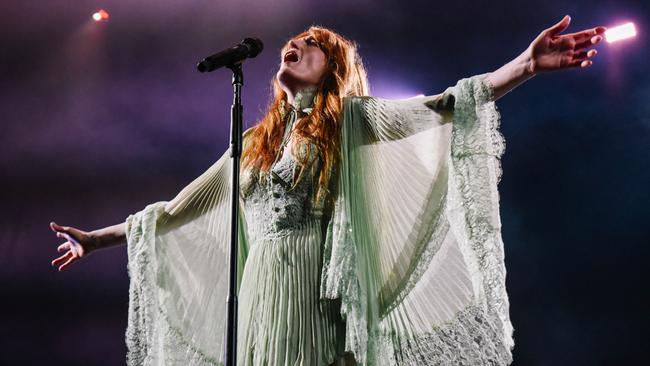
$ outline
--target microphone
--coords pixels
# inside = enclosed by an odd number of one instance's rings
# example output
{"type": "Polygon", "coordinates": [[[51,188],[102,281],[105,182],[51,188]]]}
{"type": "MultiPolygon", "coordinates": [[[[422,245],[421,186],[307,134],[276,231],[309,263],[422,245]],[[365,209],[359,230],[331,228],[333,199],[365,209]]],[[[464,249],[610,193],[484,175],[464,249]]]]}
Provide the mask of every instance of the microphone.
{"type": "Polygon", "coordinates": [[[232,47],[212,55],[205,58],[196,65],[199,72],[209,72],[225,66],[231,66],[242,62],[247,58],[252,58],[257,56],[263,49],[263,43],[258,38],[245,38],[242,42],[232,47]]]}

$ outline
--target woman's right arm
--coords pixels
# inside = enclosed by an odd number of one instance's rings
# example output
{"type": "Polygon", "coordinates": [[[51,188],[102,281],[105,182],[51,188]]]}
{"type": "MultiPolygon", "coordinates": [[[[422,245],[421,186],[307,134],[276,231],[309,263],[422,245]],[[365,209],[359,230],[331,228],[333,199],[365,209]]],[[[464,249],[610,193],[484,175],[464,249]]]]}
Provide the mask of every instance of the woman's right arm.
{"type": "Polygon", "coordinates": [[[57,251],[66,253],[52,261],[52,266],[59,266],[60,272],[79,259],[84,257],[96,250],[114,246],[126,244],[126,223],[122,223],[89,232],[84,231],[73,227],[61,226],[53,222],[49,224],[57,236],[67,241],[58,246],[57,251]]]}

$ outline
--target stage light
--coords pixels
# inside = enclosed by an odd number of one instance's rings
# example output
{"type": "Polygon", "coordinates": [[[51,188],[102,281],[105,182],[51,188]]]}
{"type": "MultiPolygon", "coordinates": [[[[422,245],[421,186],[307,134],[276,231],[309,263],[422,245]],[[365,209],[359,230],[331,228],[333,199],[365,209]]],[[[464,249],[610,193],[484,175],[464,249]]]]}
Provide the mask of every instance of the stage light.
{"type": "Polygon", "coordinates": [[[95,22],[103,21],[107,21],[109,18],[109,13],[103,9],[100,9],[92,15],[93,20],[97,21],[95,22]]]}
{"type": "Polygon", "coordinates": [[[636,36],[636,30],[634,24],[630,22],[625,24],[608,29],[605,33],[605,40],[609,43],[624,39],[630,38],[636,36]]]}

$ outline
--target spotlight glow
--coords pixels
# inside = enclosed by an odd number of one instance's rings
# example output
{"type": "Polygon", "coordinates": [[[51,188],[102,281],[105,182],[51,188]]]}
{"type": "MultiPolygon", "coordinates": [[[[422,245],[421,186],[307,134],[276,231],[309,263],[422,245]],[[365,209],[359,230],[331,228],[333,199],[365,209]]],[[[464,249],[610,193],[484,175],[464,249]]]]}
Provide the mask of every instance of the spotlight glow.
{"type": "Polygon", "coordinates": [[[107,21],[109,18],[109,13],[103,9],[100,9],[92,15],[93,20],[97,22],[103,21],[107,21]]]}
{"type": "Polygon", "coordinates": [[[630,38],[636,36],[636,31],[635,27],[633,23],[630,22],[625,24],[608,29],[605,33],[605,38],[608,43],[610,43],[624,39],[630,38]]]}

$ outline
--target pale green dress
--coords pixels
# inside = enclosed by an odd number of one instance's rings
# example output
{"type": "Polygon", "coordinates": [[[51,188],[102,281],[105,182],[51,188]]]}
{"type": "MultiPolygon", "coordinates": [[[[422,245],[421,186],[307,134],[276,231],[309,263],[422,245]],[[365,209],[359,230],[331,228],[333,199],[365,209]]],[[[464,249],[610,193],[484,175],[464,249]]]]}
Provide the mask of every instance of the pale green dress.
{"type": "MultiPolygon", "coordinates": [[[[294,108],[287,114],[284,145],[269,173],[242,172],[241,203],[238,365],[329,365],[348,353],[361,365],[503,365],[511,363],[512,327],[509,320],[499,214],[497,183],[501,173],[499,159],[505,149],[490,86],[482,75],[463,80],[440,95],[396,101],[367,97],[351,97],[344,100],[340,163],[333,174],[334,206],[325,208],[310,199],[322,161],[302,145],[296,150],[312,162],[305,177],[292,189],[297,173],[296,157],[291,154],[293,143],[301,144],[290,131],[300,113],[308,113],[312,100],[310,89],[298,94],[294,108]]],[[[223,363],[229,236],[229,162],[227,153],[171,201],[152,204],[127,219],[130,286],[129,322],[127,333],[129,365],[218,365],[223,363]]]]}

